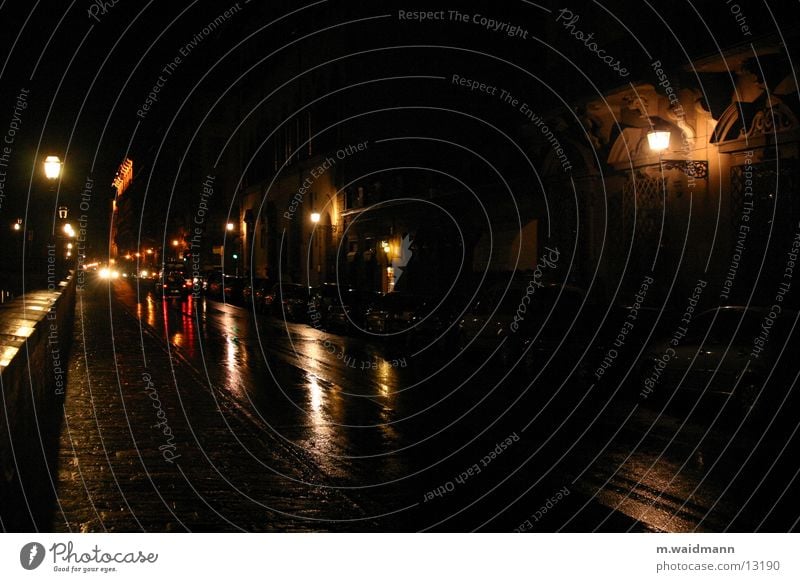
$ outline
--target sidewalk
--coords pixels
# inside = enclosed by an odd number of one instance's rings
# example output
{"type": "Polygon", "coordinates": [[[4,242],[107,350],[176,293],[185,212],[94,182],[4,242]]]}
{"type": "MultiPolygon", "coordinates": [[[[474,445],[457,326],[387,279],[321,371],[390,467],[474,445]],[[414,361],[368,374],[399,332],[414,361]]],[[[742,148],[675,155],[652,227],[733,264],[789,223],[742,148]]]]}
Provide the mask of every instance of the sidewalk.
{"type": "Polygon", "coordinates": [[[336,491],[305,483],[320,483],[317,474],[266,431],[223,401],[217,404],[207,384],[190,367],[169,356],[165,343],[147,331],[140,336],[139,322],[108,296],[107,286],[87,287],[76,300],[74,343],[69,363],[64,420],[60,440],[58,479],[58,497],[53,519],[53,531],[89,532],[116,531],[268,531],[367,530],[374,526],[354,503],[336,491]]]}

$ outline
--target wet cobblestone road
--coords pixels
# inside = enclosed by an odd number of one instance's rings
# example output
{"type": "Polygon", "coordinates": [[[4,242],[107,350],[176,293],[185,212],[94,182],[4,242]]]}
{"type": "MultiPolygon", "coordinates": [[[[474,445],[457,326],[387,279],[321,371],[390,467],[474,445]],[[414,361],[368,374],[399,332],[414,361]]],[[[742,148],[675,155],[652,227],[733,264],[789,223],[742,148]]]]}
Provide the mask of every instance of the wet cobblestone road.
{"type": "Polygon", "coordinates": [[[187,367],[170,357],[163,342],[146,330],[140,334],[139,323],[106,294],[107,289],[98,288],[78,294],[74,342],[69,368],[69,385],[60,444],[57,505],[53,525],[54,531],[290,531],[368,529],[371,522],[359,520],[360,509],[343,494],[317,485],[319,477],[281,443],[271,437],[231,403],[214,393],[187,367]]]}
{"type": "Polygon", "coordinates": [[[494,386],[493,376],[507,373],[499,366],[473,377],[467,366],[394,354],[379,343],[256,315],[246,309],[210,301],[162,302],[122,281],[110,285],[96,281],[78,294],[67,392],[58,453],[57,494],[52,513],[52,530],[77,532],[118,531],[709,531],[789,528],[786,495],[772,508],[744,496],[767,473],[763,488],[774,498],[793,483],[791,473],[770,471],[770,457],[754,453],[752,436],[706,433],[706,428],[677,420],[570,384],[555,398],[546,379],[523,398],[519,390],[530,381],[523,371],[494,386]],[[378,362],[374,371],[343,365],[339,352],[360,361],[378,362]],[[409,357],[408,367],[390,365],[393,357],[409,357]]]}

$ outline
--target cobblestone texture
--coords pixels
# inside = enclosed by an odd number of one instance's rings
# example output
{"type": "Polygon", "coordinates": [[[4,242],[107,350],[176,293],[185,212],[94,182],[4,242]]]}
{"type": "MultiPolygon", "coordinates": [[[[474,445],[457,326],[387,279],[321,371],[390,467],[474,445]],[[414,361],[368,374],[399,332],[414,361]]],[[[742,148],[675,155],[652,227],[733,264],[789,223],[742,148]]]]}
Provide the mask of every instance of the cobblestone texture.
{"type": "Polygon", "coordinates": [[[69,365],[68,386],[60,441],[57,506],[53,520],[54,531],[88,532],[107,531],[289,531],[368,529],[373,525],[363,519],[364,513],[353,501],[332,489],[320,486],[320,477],[310,466],[220,395],[213,392],[189,367],[169,355],[166,344],[148,332],[140,333],[139,322],[118,305],[103,289],[79,292],[76,307],[74,343],[69,365]],[[171,462],[164,457],[176,456],[171,462]]]}

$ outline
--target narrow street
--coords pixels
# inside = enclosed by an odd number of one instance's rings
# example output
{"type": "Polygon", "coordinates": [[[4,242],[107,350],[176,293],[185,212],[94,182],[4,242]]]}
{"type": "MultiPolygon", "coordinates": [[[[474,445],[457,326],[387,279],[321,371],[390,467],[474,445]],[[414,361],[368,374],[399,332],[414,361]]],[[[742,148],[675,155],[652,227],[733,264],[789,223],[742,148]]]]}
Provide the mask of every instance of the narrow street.
{"type": "MultiPolygon", "coordinates": [[[[606,396],[576,385],[550,390],[545,377],[526,392],[526,375],[494,365],[466,365],[461,354],[414,360],[413,351],[327,333],[309,326],[253,314],[244,308],[207,300],[157,301],[126,281],[92,281],[78,296],[59,460],[58,498],[53,527],[63,531],[307,531],[311,530],[666,531],[713,531],[755,527],[766,513],[768,527],[781,527],[780,512],[744,502],[741,492],[754,487],[753,463],[767,465],[760,454],[743,473],[740,468],[755,444],[749,437],[732,440],[621,401],[607,407],[606,396]]],[[[786,487],[788,476],[767,474],[767,487],[786,487]]]]}

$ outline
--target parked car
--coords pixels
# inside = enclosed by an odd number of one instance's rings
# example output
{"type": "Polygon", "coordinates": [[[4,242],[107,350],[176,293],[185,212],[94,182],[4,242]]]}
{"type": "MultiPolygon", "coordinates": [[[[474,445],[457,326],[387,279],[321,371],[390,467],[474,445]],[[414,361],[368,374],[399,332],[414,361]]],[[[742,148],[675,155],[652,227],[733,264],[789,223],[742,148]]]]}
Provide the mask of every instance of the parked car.
{"type": "Polygon", "coordinates": [[[368,333],[386,336],[395,335],[407,330],[424,316],[432,306],[431,298],[427,296],[398,292],[391,292],[382,297],[367,311],[365,319],[365,328],[368,333]]]}
{"type": "Polygon", "coordinates": [[[242,300],[245,307],[252,308],[259,312],[263,311],[264,297],[270,290],[273,284],[268,279],[260,278],[248,279],[242,291],[242,300]]]}
{"type": "Polygon", "coordinates": [[[273,316],[295,322],[305,321],[307,317],[309,298],[309,288],[305,285],[290,283],[280,282],[274,284],[264,300],[265,310],[273,316]]]}
{"type": "Polygon", "coordinates": [[[243,290],[248,282],[248,278],[232,275],[224,274],[220,271],[213,271],[208,274],[205,284],[205,290],[206,294],[209,298],[227,303],[237,304],[241,304],[243,299],[243,290]]]}
{"type": "Polygon", "coordinates": [[[674,313],[666,309],[636,305],[617,305],[610,310],[594,341],[594,350],[586,356],[590,359],[587,363],[593,381],[602,381],[603,387],[616,392],[620,395],[628,395],[627,387],[634,386],[634,390],[638,390],[638,377],[635,371],[640,362],[644,359],[647,352],[645,346],[661,340],[669,333],[670,327],[674,325],[674,313]],[[625,391],[616,391],[624,381],[626,387],[625,391]]]}
{"type": "Polygon", "coordinates": [[[576,317],[586,298],[585,292],[575,287],[554,284],[539,286],[531,285],[529,280],[523,277],[514,277],[511,281],[496,283],[480,296],[460,323],[457,341],[460,349],[469,349],[486,355],[497,350],[503,363],[509,364],[517,362],[522,352],[526,352],[527,356],[520,364],[544,365],[557,350],[562,357],[552,360],[550,364],[552,370],[558,365],[563,368],[573,368],[576,361],[565,356],[575,353],[576,349],[585,349],[592,327],[588,320],[593,316],[591,310],[582,310],[584,317],[576,317]]]}
{"type": "Polygon", "coordinates": [[[158,283],[158,271],[152,270],[148,268],[142,268],[136,276],[138,286],[143,293],[151,291],[155,292],[155,288],[158,283]]]}
{"type": "Polygon", "coordinates": [[[244,287],[247,283],[247,278],[233,275],[225,275],[223,278],[223,301],[227,303],[242,304],[244,287]]]}
{"type": "Polygon", "coordinates": [[[325,328],[343,333],[352,333],[358,330],[365,330],[366,313],[375,307],[382,298],[382,294],[377,292],[348,289],[335,298],[332,302],[323,318],[325,328]]]}
{"type": "Polygon", "coordinates": [[[309,292],[309,309],[318,315],[320,325],[324,325],[329,310],[331,306],[339,302],[340,289],[338,285],[334,283],[325,283],[319,286],[311,288],[309,292]]]}
{"type": "Polygon", "coordinates": [[[167,267],[162,270],[159,278],[155,286],[155,292],[156,296],[164,298],[171,297],[186,298],[189,294],[191,290],[191,279],[187,279],[186,271],[182,268],[171,267],[167,267]]]}
{"type": "MultiPolygon", "coordinates": [[[[791,379],[783,377],[784,370],[779,359],[780,352],[787,344],[795,312],[756,307],[726,306],[708,310],[694,317],[686,328],[684,321],[677,323],[671,336],[650,346],[639,372],[641,400],[666,408],[678,416],[692,412],[695,419],[711,419],[720,414],[737,422],[747,414],[764,419],[773,415],[788,396],[791,379]]],[[[794,400],[788,400],[790,406],[795,406],[794,400]]]]}
{"type": "Polygon", "coordinates": [[[221,270],[213,270],[206,273],[203,289],[206,295],[214,299],[219,299],[222,297],[223,289],[223,281],[224,277],[221,270]]]}

